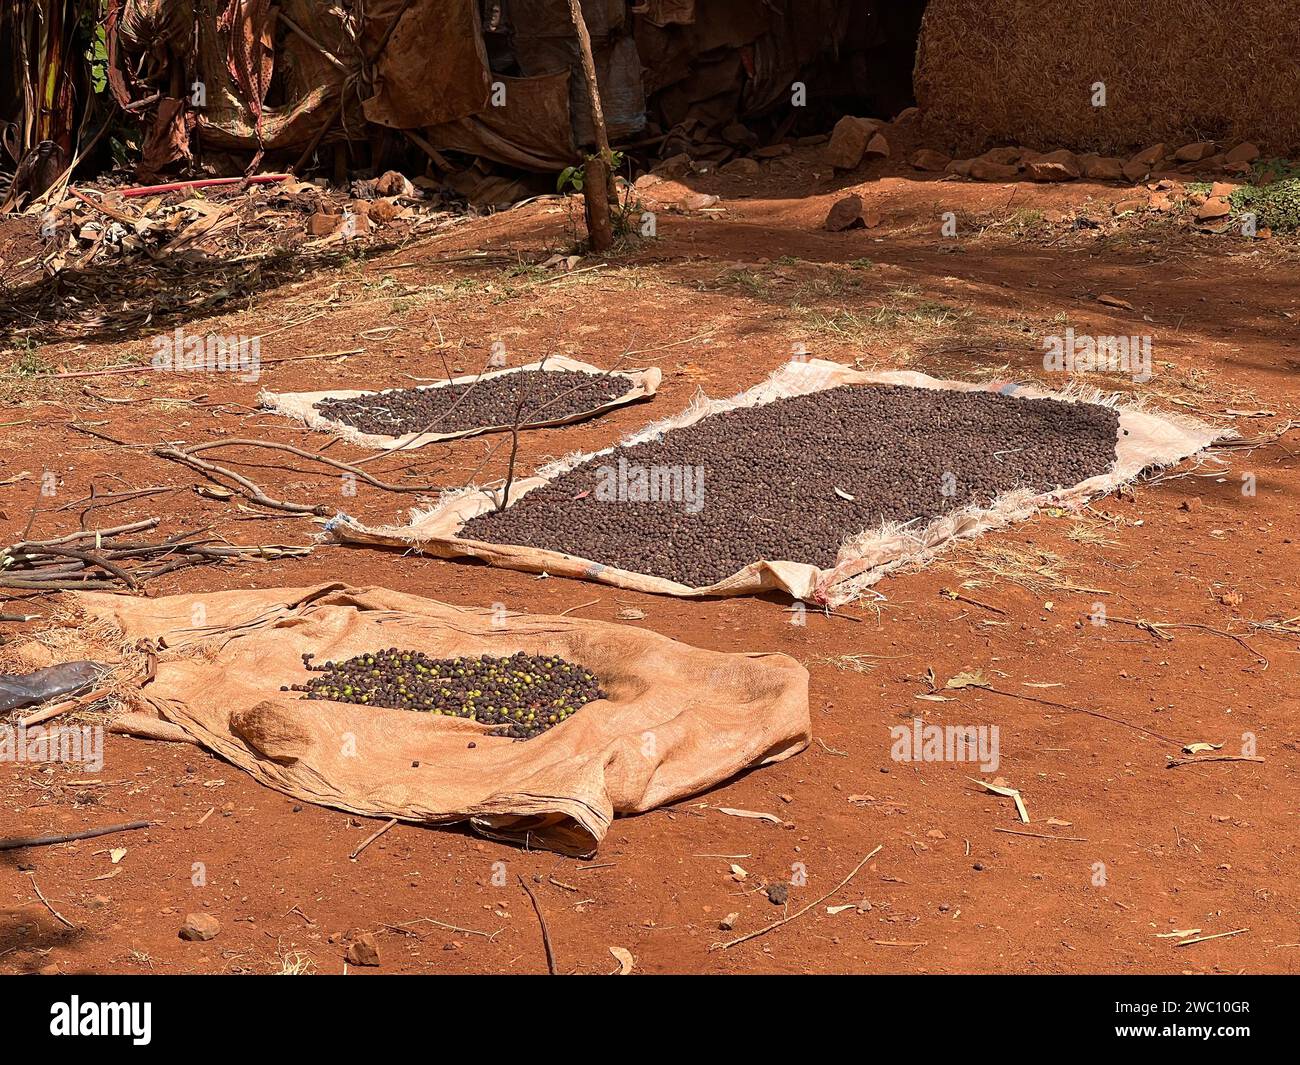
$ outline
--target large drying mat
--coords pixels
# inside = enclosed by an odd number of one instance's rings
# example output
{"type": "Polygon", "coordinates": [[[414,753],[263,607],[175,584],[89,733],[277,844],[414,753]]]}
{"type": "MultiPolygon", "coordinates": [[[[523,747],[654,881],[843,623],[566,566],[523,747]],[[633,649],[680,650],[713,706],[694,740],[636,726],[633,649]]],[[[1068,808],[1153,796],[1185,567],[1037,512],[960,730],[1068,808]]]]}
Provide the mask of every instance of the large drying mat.
{"type": "Polygon", "coordinates": [[[807,670],[783,654],[724,654],[693,647],[636,627],[565,617],[536,616],[457,607],[380,588],[356,589],[334,584],[312,588],[232,591],[145,599],[86,592],[72,597],[87,632],[113,660],[142,674],[136,683],[118,685],[127,730],[157,738],[159,718],[276,790],[300,799],[361,814],[422,822],[466,822],[485,835],[582,856],[593,854],[615,816],[639,813],[704,791],[751,767],[780,761],[799,752],[810,742],[807,670]],[[490,727],[463,719],[324,700],[305,700],[278,687],[305,680],[304,652],[335,661],[390,646],[422,650],[435,657],[553,653],[597,673],[608,698],[588,704],[568,720],[525,742],[487,735],[490,727]],[[142,639],[159,648],[151,677],[138,660],[142,639]]]}
{"type": "MultiPolygon", "coordinates": [[[[392,389],[379,391],[338,389],[314,392],[285,393],[261,392],[258,397],[261,407],[301,422],[311,429],[329,432],[355,445],[380,450],[403,449],[477,435],[512,430],[512,424],[487,425],[445,433],[410,432],[396,436],[363,432],[339,420],[328,417],[316,409],[316,404],[328,400],[344,400],[375,396],[407,389],[392,389]]],[[[661,382],[663,373],[656,366],[651,368],[608,371],[608,376],[629,382],[629,391],[591,409],[523,424],[520,428],[531,429],[561,426],[587,420],[616,408],[654,396],[661,382]]],[[[606,370],[563,356],[553,356],[539,362],[473,375],[462,376],[428,385],[417,386],[418,390],[435,389],[486,382],[509,374],[538,370],[606,375],[606,370]]]]}
{"type": "MultiPolygon", "coordinates": [[[[1025,518],[1044,505],[1078,506],[1135,478],[1145,469],[1170,465],[1201,451],[1216,439],[1216,430],[1188,419],[1160,415],[1095,394],[1086,400],[1112,408],[1119,418],[1114,462],[1108,470],[1061,489],[1039,492],[1023,490],[1004,493],[987,505],[969,505],[943,514],[922,527],[895,524],[856,532],[845,540],[833,565],[825,567],[781,559],[757,560],[715,583],[693,587],[662,577],[631,571],[557,551],[464,538],[460,535],[465,523],[498,507],[500,491],[473,489],[450,495],[429,511],[413,513],[409,525],[369,528],[344,519],[330,522],[330,533],[340,541],[410,547],[442,557],[470,556],[507,568],[594,580],[633,590],[690,597],[751,594],[774,589],[813,603],[834,605],[851,600],[887,572],[905,563],[923,560],[957,537],[968,537],[1025,518]]],[[[762,384],[732,399],[718,400],[699,399],[680,415],[649,426],[622,443],[640,444],[713,415],[848,385],[891,385],[944,391],[988,392],[1028,399],[1049,399],[1067,403],[1084,402],[1083,396],[1003,383],[978,384],[939,380],[911,371],[867,372],[820,360],[791,362],[762,384]]],[[[618,447],[588,455],[571,456],[513,484],[510,505],[514,506],[530,492],[595,457],[616,454],[618,447]]],[[[635,508],[624,508],[625,520],[636,521],[635,508]]]]}

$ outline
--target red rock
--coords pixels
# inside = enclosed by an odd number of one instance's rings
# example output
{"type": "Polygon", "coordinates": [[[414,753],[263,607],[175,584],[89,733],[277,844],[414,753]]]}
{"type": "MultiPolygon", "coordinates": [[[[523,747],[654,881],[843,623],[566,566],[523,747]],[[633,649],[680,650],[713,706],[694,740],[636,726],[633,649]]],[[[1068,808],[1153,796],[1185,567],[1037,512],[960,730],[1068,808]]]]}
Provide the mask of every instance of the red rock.
{"type": "Polygon", "coordinates": [[[945,172],[949,174],[953,174],[964,178],[970,176],[970,170],[974,161],[969,159],[952,160],[945,168],[945,172]]]}
{"type": "Polygon", "coordinates": [[[316,211],[310,218],[308,222],[308,233],[314,237],[325,237],[333,233],[341,221],[341,216],[316,211]]]}
{"type": "Polygon", "coordinates": [[[354,965],[376,967],[381,964],[377,940],[373,933],[366,932],[356,935],[348,945],[345,955],[347,962],[354,965]]]}
{"type": "Polygon", "coordinates": [[[1151,164],[1135,159],[1131,159],[1123,164],[1121,171],[1123,177],[1132,182],[1141,182],[1150,174],[1151,164]]]}
{"type": "Polygon", "coordinates": [[[1196,162],[1204,160],[1216,153],[1215,143],[1210,141],[1196,142],[1182,146],[1175,153],[1174,159],[1179,162],[1196,162]]]}
{"type": "Polygon", "coordinates": [[[933,172],[943,172],[951,161],[950,157],[940,152],[929,149],[921,149],[913,154],[910,161],[913,168],[924,171],[933,172]]]}
{"type": "Polygon", "coordinates": [[[1196,220],[1201,221],[1211,221],[1221,219],[1230,215],[1231,207],[1227,200],[1215,197],[1211,197],[1202,204],[1196,214],[1196,220]]]}
{"type": "Polygon", "coordinates": [[[865,155],[881,158],[889,158],[891,154],[891,149],[888,141],[884,135],[880,133],[875,133],[870,139],[865,150],[865,155]]]}
{"type": "Polygon", "coordinates": [[[1223,168],[1226,172],[1241,175],[1249,174],[1252,167],[1249,162],[1242,161],[1226,162],[1223,168]]]}
{"type": "Polygon", "coordinates": [[[751,177],[757,176],[761,171],[760,164],[754,159],[746,157],[740,157],[730,161],[719,168],[719,172],[728,176],[751,177]]]}
{"type": "Polygon", "coordinates": [[[835,126],[825,152],[825,160],[837,169],[850,170],[856,168],[861,162],[867,148],[868,143],[875,131],[868,123],[861,119],[851,116],[844,116],[835,126]]]}
{"type": "Polygon", "coordinates": [[[375,190],[376,195],[380,197],[389,197],[403,195],[410,195],[413,191],[413,187],[404,175],[396,171],[387,171],[376,181],[375,190]]]}
{"type": "Polygon", "coordinates": [[[401,212],[403,208],[390,200],[382,199],[371,202],[368,209],[368,216],[378,224],[382,226],[391,221],[401,212]]]}
{"type": "Polygon", "coordinates": [[[791,145],[784,143],[761,147],[754,151],[754,157],[762,159],[768,159],[780,157],[790,154],[793,151],[791,145]]]}
{"type": "Polygon", "coordinates": [[[822,227],[829,231],[838,232],[867,225],[863,216],[863,202],[860,196],[854,195],[849,195],[837,201],[830,210],[822,227]]]}
{"type": "Polygon", "coordinates": [[[1130,162],[1145,164],[1149,169],[1162,160],[1167,155],[1167,149],[1165,143],[1159,143],[1137,153],[1130,158],[1130,162]]]}
{"type": "Polygon", "coordinates": [[[1026,174],[1031,180],[1043,182],[1057,182],[1077,179],[1081,172],[1077,159],[1072,152],[1064,149],[1029,158],[1025,163],[1026,174]]]}
{"type": "Polygon", "coordinates": [[[994,162],[981,157],[971,161],[969,169],[969,176],[977,180],[986,181],[1015,181],[1019,174],[1019,169],[1016,165],[994,162]]]}
{"type": "Polygon", "coordinates": [[[1124,176],[1123,163],[1119,158],[1094,156],[1087,159],[1080,158],[1080,164],[1082,175],[1086,178],[1094,180],[1111,181],[1120,181],[1124,176]]]}
{"type": "Polygon", "coordinates": [[[977,158],[988,162],[1003,165],[1018,165],[1026,153],[1023,149],[1011,146],[1003,146],[990,149],[977,158]]]}
{"type": "Polygon", "coordinates": [[[1211,185],[1210,197],[1226,199],[1236,191],[1238,187],[1235,183],[1223,182],[1216,182],[1211,185]]]}
{"type": "Polygon", "coordinates": [[[666,180],[677,180],[691,173],[693,169],[693,163],[689,156],[684,153],[679,153],[664,160],[652,168],[651,174],[666,180]]]}
{"type": "Polygon", "coordinates": [[[1145,210],[1148,204],[1148,198],[1144,196],[1140,198],[1129,198],[1118,201],[1113,205],[1112,210],[1113,214],[1120,215],[1130,212],[1145,210]]]}
{"type": "Polygon", "coordinates": [[[189,941],[208,941],[216,937],[221,931],[221,924],[215,917],[205,913],[190,913],[185,918],[182,926],[178,933],[180,938],[189,941]]]}
{"type": "Polygon", "coordinates": [[[1225,153],[1225,164],[1240,163],[1249,163],[1259,158],[1260,150],[1254,143],[1246,142],[1234,147],[1225,153]]]}

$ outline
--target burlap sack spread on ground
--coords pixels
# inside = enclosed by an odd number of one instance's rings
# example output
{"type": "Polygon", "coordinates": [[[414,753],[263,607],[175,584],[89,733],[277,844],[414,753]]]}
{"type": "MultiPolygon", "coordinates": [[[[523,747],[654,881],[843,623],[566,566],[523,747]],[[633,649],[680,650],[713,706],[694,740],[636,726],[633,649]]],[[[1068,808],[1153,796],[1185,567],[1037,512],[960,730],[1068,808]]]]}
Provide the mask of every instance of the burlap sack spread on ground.
{"type": "MultiPolygon", "coordinates": [[[[808,602],[832,607],[852,600],[889,571],[905,564],[923,562],[956,538],[973,536],[1024,518],[1042,506],[1078,506],[1137,477],[1145,469],[1174,464],[1206,448],[1218,435],[1214,429],[1189,419],[1152,413],[1097,393],[1058,392],[1000,382],[979,384],[936,379],[913,371],[860,371],[824,360],[791,361],[762,384],[724,401],[701,397],[679,415],[650,425],[623,442],[633,445],[714,414],[845,385],[886,384],[958,391],[997,391],[1017,397],[1099,402],[1118,408],[1120,420],[1116,460],[1110,472],[1062,490],[1038,494],[1027,490],[1004,494],[989,508],[973,506],[956,510],[921,527],[887,526],[853,535],[841,547],[836,566],[828,570],[796,561],[758,560],[712,586],[696,588],[553,551],[459,538],[458,532],[469,519],[499,506],[500,490],[475,488],[449,494],[430,511],[413,511],[409,525],[369,528],[345,518],[330,521],[327,535],[341,542],[411,547],[439,557],[469,556],[506,568],[586,579],[634,590],[687,597],[744,595],[776,590],[808,602]]],[[[528,491],[597,456],[613,455],[615,447],[588,455],[573,455],[540,470],[536,476],[514,482],[509,503],[516,506],[528,491]]]]}
{"type": "Polygon", "coordinates": [[[728,654],[699,649],[643,629],[575,618],[509,614],[455,606],[379,588],[354,589],[335,583],[314,588],[231,591],[148,599],[87,592],[75,597],[89,631],[101,633],[107,649],[136,648],[143,638],[160,645],[153,680],[129,688],[121,700],[142,734],[157,736],[144,722],[167,721],[266,785],[299,799],[367,815],[428,822],[468,821],[483,834],[582,856],[593,853],[616,815],[640,813],[703,791],[749,768],[785,759],[804,749],[810,738],[807,671],[781,654],[728,654]],[[387,647],[414,648],[437,657],[513,653],[556,654],[589,667],[599,678],[609,699],[586,705],[566,722],[526,742],[488,736],[486,727],[470,721],[402,710],[314,700],[278,688],[308,679],[300,655],[311,651],[321,663],[387,647]]]}
{"type": "MultiPolygon", "coordinates": [[[[328,431],[355,445],[382,450],[401,449],[488,433],[512,430],[512,425],[483,426],[449,433],[410,433],[399,436],[364,433],[339,421],[324,417],[314,406],[322,400],[345,399],[385,394],[366,390],[328,390],[317,392],[293,393],[261,392],[259,398],[260,406],[305,423],[310,429],[328,431]]],[[[624,395],[589,410],[563,417],[529,422],[520,428],[540,428],[567,425],[591,418],[613,409],[654,395],[662,381],[662,371],[656,367],[612,372],[608,375],[630,381],[632,388],[624,395]]],[[[562,356],[553,356],[543,361],[477,375],[467,375],[419,388],[438,388],[490,380],[505,374],[536,370],[584,372],[594,374],[607,373],[597,367],[562,356]]]]}

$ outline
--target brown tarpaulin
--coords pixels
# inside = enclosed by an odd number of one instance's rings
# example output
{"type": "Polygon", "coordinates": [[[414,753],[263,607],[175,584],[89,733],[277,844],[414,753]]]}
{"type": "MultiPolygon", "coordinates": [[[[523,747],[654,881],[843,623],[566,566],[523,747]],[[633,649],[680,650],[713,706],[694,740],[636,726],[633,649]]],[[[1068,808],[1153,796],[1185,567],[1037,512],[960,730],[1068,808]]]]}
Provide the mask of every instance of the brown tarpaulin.
{"type": "MultiPolygon", "coordinates": [[[[392,128],[415,129],[457,120],[488,107],[491,78],[478,20],[477,0],[417,0],[406,9],[378,61],[373,95],[363,103],[366,119],[392,128]]],[[[367,15],[372,24],[385,30],[403,6],[403,0],[387,0],[367,7],[367,15]]]]}
{"type": "Polygon", "coordinates": [[[747,769],[789,758],[810,741],[807,670],[781,654],[727,654],[696,648],[640,628],[582,619],[458,607],[394,591],[331,584],[313,588],[228,591],[147,599],[87,592],[72,597],[104,660],[145,640],[159,648],[152,677],[117,683],[117,697],[127,711],[119,726],[152,737],[176,734],[167,723],[264,783],[296,798],[365,815],[435,823],[464,822],[486,835],[581,856],[593,854],[615,816],[639,813],[698,794],[747,769]],[[588,704],[563,723],[523,743],[488,735],[487,727],[462,719],[301,697],[278,688],[306,680],[305,651],[325,662],[387,647],[416,648],[436,657],[529,653],[559,655],[598,674],[607,699],[588,704]]]}

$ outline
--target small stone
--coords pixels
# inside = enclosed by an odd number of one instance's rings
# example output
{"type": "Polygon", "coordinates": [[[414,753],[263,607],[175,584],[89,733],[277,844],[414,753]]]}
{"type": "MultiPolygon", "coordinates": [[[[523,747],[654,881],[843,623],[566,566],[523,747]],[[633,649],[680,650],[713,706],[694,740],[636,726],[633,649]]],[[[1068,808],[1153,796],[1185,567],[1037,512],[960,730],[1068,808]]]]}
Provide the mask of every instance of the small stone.
{"type": "Polygon", "coordinates": [[[972,161],[969,170],[969,176],[975,180],[986,181],[1015,181],[1019,174],[1019,169],[1016,164],[993,162],[982,157],[972,161]]]}
{"type": "Polygon", "coordinates": [[[1174,158],[1178,162],[1198,162],[1206,159],[1215,154],[1216,148],[1213,141],[1203,141],[1185,145],[1176,150],[1174,158]]]}
{"type": "Polygon", "coordinates": [[[719,921],[719,929],[725,931],[730,931],[734,929],[739,917],[738,913],[733,912],[728,914],[719,921]]]}
{"type": "Polygon", "coordinates": [[[221,932],[221,925],[218,919],[209,914],[203,913],[190,913],[185,918],[179,933],[179,937],[187,941],[208,941],[216,937],[221,932]]]}
{"type": "Polygon", "coordinates": [[[718,169],[720,173],[730,176],[750,177],[757,176],[762,170],[757,160],[747,157],[739,157],[730,161],[718,169]]]}
{"type": "Polygon", "coordinates": [[[678,180],[690,174],[694,169],[692,159],[684,153],[679,153],[664,160],[651,169],[654,176],[667,180],[678,180]]]}
{"type": "Polygon", "coordinates": [[[1093,180],[1116,181],[1121,180],[1124,176],[1123,163],[1120,159],[1113,157],[1092,157],[1087,159],[1080,159],[1081,170],[1084,177],[1093,180]]]}
{"type": "Polygon", "coordinates": [[[376,967],[380,966],[380,957],[378,945],[375,935],[366,931],[355,936],[348,945],[345,955],[347,962],[354,965],[376,967]]]}
{"type": "Polygon", "coordinates": [[[414,191],[413,187],[404,175],[396,171],[386,171],[375,183],[375,194],[380,197],[392,197],[402,195],[412,195],[414,191]]]}
{"type": "Polygon", "coordinates": [[[1136,153],[1130,158],[1129,162],[1145,165],[1148,170],[1163,159],[1167,153],[1167,149],[1165,143],[1160,143],[1136,153]]]}
{"type": "Polygon", "coordinates": [[[914,169],[930,172],[943,172],[950,164],[951,158],[944,153],[930,149],[920,149],[912,155],[910,162],[914,169]]]}
{"type": "Polygon", "coordinates": [[[865,226],[865,221],[863,217],[863,202],[860,196],[854,195],[849,195],[837,201],[831,208],[823,225],[826,230],[833,232],[838,232],[853,228],[865,226]]]}
{"type": "Polygon", "coordinates": [[[311,236],[322,237],[332,234],[341,221],[341,216],[320,212],[312,214],[308,222],[308,231],[311,236]]]}
{"type": "Polygon", "coordinates": [[[852,116],[846,116],[838,121],[832,132],[830,141],[825,151],[825,160],[837,169],[850,170],[856,168],[861,162],[869,141],[875,129],[863,120],[852,116]]]}
{"type": "Polygon", "coordinates": [[[1031,180],[1043,182],[1055,182],[1073,180],[1079,177],[1081,172],[1076,158],[1072,152],[1062,149],[1057,151],[1036,156],[1027,161],[1025,165],[1026,173],[1031,180]]]}
{"type": "Polygon", "coordinates": [[[1234,147],[1226,152],[1224,156],[1225,164],[1249,163],[1259,158],[1260,150],[1254,143],[1246,142],[1234,147]]]}
{"type": "Polygon", "coordinates": [[[864,155],[880,158],[889,158],[891,154],[891,149],[887,138],[881,133],[878,132],[872,136],[867,144],[864,155]]]}

